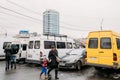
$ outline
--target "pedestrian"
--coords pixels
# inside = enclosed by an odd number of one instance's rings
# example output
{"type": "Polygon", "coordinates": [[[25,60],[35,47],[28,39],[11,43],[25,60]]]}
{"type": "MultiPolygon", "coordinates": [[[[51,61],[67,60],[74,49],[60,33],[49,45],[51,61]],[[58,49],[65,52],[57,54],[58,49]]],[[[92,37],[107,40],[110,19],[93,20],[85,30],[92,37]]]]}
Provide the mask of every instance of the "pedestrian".
{"type": "Polygon", "coordinates": [[[14,64],[14,69],[16,69],[16,56],[18,52],[18,50],[19,50],[17,45],[16,44],[12,44],[11,47],[11,68],[12,70],[14,64]]]}
{"type": "Polygon", "coordinates": [[[6,65],[5,69],[6,71],[9,70],[10,61],[11,57],[11,49],[10,44],[7,44],[4,51],[5,53],[5,57],[6,65]]]}
{"type": "Polygon", "coordinates": [[[58,53],[58,52],[54,46],[52,46],[50,51],[49,52],[48,57],[49,65],[48,74],[48,78],[50,76],[50,72],[54,69],[55,69],[55,79],[59,79],[58,76],[58,66],[59,62],[57,61],[58,53]]]}
{"type": "Polygon", "coordinates": [[[47,71],[47,65],[48,61],[46,57],[45,55],[44,57],[41,64],[42,64],[42,69],[40,75],[40,79],[43,73],[44,73],[45,79],[47,79],[47,75],[46,77],[47,71]]]}

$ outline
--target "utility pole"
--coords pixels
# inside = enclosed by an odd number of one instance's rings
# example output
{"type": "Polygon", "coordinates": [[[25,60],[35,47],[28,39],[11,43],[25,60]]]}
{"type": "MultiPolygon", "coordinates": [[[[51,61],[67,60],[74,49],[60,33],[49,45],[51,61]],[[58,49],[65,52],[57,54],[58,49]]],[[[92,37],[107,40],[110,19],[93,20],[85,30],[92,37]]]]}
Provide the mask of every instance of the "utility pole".
{"type": "Polygon", "coordinates": [[[103,29],[103,25],[102,27],[103,21],[103,17],[101,21],[101,27],[100,25],[101,32],[103,29]]]}

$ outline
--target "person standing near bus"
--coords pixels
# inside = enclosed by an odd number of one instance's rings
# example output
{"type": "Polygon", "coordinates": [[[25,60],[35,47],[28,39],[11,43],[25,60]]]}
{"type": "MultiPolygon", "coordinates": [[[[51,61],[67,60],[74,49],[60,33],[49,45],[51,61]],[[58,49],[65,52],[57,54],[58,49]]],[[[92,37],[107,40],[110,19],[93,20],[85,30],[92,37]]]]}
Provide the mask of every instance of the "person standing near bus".
{"type": "Polygon", "coordinates": [[[16,69],[16,56],[18,52],[18,50],[19,50],[17,45],[13,44],[11,46],[11,70],[13,67],[13,63],[14,65],[14,69],[16,69]]]}
{"type": "Polygon", "coordinates": [[[40,79],[43,73],[44,73],[45,77],[45,80],[47,78],[46,73],[47,75],[47,65],[48,61],[46,57],[45,55],[44,57],[41,64],[42,64],[42,69],[40,75],[40,79]]]}
{"type": "Polygon", "coordinates": [[[6,71],[10,69],[9,68],[11,57],[11,49],[10,44],[7,44],[7,45],[4,51],[5,53],[5,57],[6,65],[5,69],[6,71]]]}
{"type": "Polygon", "coordinates": [[[48,67],[49,65],[48,72],[48,78],[50,76],[50,72],[54,69],[55,69],[55,79],[59,79],[58,76],[58,66],[59,62],[57,61],[58,53],[58,52],[54,46],[52,46],[50,51],[48,55],[49,63],[48,67]]]}

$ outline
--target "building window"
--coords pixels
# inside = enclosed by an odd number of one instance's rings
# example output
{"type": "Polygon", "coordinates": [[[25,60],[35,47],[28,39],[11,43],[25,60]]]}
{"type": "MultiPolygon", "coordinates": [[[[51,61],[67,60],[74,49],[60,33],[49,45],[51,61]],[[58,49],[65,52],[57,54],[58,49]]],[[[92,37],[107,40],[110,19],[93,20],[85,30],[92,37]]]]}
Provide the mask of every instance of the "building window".
{"type": "Polygon", "coordinates": [[[89,39],[89,43],[88,47],[91,48],[98,48],[98,38],[91,38],[89,39]]]}
{"type": "Polygon", "coordinates": [[[111,49],[111,38],[101,38],[100,43],[100,48],[103,49],[111,49]]]}

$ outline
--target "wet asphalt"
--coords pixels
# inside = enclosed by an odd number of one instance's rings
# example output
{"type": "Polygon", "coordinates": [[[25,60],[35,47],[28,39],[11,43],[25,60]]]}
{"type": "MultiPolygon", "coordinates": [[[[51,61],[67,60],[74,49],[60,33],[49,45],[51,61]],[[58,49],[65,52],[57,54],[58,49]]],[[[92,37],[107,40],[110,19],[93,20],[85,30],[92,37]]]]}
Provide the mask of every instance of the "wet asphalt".
{"type": "MultiPolygon", "coordinates": [[[[42,76],[42,79],[39,78],[40,71],[40,67],[38,65],[32,64],[21,64],[23,63],[17,64],[17,68],[15,69],[11,69],[7,71],[5,71],[5,61],[0,61],[0,80],[46,80],[44,78],[44,76],[42,76]]],[[[58,76],[59,74],[59,80],[112,80],[114,79],[98,74],[97,71],[92,67],[85,67],[87,66],[83,67],[81,71],[73,70],[66,70],[64,69],[60,70],[58,76]]],[[[52,78],[51,80],[55,80],[54,75],[54,70],[51,72],[52,78]]],[[[102,72],[101,74],[103,74],[102,72]]]]}

